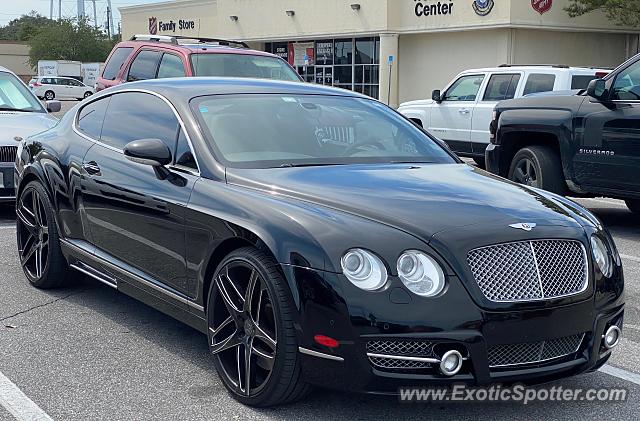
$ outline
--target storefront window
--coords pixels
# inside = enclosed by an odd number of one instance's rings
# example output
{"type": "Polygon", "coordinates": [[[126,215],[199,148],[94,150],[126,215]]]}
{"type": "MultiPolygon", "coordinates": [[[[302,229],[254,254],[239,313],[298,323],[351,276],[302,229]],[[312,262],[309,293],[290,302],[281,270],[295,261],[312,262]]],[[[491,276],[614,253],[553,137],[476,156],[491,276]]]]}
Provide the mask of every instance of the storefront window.
{"type": "Polygon", "coordinates": [[[374,64],[375,56],[375,42],[374,38],[362,38],[355,40],[356,47],[355,64],[374,64]]]}
{"type": "Polygon", "coordinates": [[[316,64],[321,65],[333,65],[333,40],[320,40],[316,42],[315,46],[316,50],[316,64]]]}
{"type": "Polygon", "coordinates": [[[351,65],[353,62],[353,39],[342,39],[338,40],[335,40],[335,46],[334,65],[351,65]]]}

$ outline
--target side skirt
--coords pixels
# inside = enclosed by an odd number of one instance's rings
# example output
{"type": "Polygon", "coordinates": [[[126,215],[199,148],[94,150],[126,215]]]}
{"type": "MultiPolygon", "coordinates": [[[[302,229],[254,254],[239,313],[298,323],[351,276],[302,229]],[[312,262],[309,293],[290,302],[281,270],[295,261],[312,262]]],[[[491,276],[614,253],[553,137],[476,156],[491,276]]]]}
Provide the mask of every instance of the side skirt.
{"type": "Polygon", "coordinates": [[[72,268],[162,312],[184,323],[201,332],[206,334],[208,328],[204,308],[190,300],[182,294],[169,288],[164,285],[125,263],[93,251],[93,246],[83,241],[61,240],[61,246],[63,254],[72,268]]]}

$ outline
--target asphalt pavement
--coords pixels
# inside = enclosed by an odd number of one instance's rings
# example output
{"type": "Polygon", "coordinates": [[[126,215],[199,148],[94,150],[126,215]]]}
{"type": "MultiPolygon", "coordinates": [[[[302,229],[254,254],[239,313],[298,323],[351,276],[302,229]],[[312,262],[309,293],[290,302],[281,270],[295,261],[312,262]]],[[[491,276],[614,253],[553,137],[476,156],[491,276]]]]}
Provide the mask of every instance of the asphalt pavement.
{"type": "MultiPolygon", "coordinates": [[[[147,306],[90,279],[84,279],[69,288],[52,291],[41,291],[29,286],[19,265],[15,244],[15,216],[11,207],[0,205],[0,373],[53,420],[350,420],[492,419],[638,419],[640,386],[640,217],[632,215],[620,201],[608,199],[580,199],[579,201],[597,214],[613,233],[625,266],[627,308],[625,315],[624,338],[606,367],[618,367],[614,375],[598,372],[559,381],[553,385],[583,389],[608,387],[629,389],[628,401],[621,403],[563,402],[507,403],[485,403],[453,402],[414,404],[399,403],[398,398],[345,393],[316,389],[305,401],[274,409],[253,409],[238,404],[227,394],[214,369],[204,335],[147,306]]],[[[9,412],[0,405],[0,420],[14,420],[9,412]]],[[[63,102],[67,110],[77,102],[63,102]]]]}

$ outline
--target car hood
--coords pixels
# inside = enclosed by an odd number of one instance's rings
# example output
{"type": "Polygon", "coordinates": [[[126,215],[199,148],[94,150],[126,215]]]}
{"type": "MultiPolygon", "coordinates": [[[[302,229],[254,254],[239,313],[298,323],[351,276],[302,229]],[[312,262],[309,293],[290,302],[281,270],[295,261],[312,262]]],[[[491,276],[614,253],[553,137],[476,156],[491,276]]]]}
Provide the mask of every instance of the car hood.
{"type": "Polygon", "coordinates": [[[279,194],[347,212],[403,230],[428,242],[435,233],[476,224],[494,225],[498,224],[533,223],[538,225],[580,227],[579,217],[561,202],[548,197],[542,193],[508,181],[476,168],[463,164],[387,164],[383,165],[358,165],[265,169],[227,169],[227,183],[262,190],[271,194],[279,194]]]}
{"type": "Polygon", "coordinates": [[[577,110],[587,97],[579,94],[564,94],[555,94],[535,96],[528,96],[499,102],[496,106],[496,110],[504,110],[514,108],[522,109],[531,108],[558,109],[573,110],[577,110]]]}
{"type": "Polygon", "coordinates": [[[46,113],[31,113],[7,111],[0,111],[0,145],[7,146],[12,146],[17,145],[15,137],[27,138],[28,137],[46,130],[54,126],[58,120],[46,113]]]}
{"type": "Polygon", "coordinates": [[[435,102],[431,99],[423,99],[419,100],[415,100],[406,102],[400,104],[399,109],[403,108],[419,106],[424,106],[433,104],[435,102]]]}

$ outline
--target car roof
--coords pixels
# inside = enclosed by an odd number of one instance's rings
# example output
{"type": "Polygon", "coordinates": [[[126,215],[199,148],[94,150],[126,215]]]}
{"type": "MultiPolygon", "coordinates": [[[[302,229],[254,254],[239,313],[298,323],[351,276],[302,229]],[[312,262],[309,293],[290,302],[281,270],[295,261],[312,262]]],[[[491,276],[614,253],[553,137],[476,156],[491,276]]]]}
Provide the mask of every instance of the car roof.
{"type": "Polygon", "coordinates": [[[223,53],[230,54],[253,55],[276,57],[278,56],[264,51],[210,43],[194,43],[174,44],[170,43],[144,40],[127,40],[117,44],[116,48],[125,47],[142,47],[154,49],[181,51],[187,54],[210,54],[223,53]]]}
{"type": "Polygon", "coordinates": [[[299,82],[292,82],[268,79],[237,78],[227,77],[190,77],[184,78],[150,79],[144,81],[132,82],[115,86],[103,91],[106,94],[130,90],[149,90],[172,99],[176,98],[185,102],[195,97],[212,95],[237,94],[264,94],[321,95],[344,96],[372,99],[370,97],[351,91],[343,89],[299,82]]]}
{"type": "Polygon", "coordinates": [[[525,71],[533,71],[531,70],[548,72],[550,71],[559,73],[570,72],[611,72],[612,69],[589,67],[572,67],[560,65],[505,65],[497,67],[479,68],[465,70],[460,74],[484,72],[502,72],[525,71]]]}

